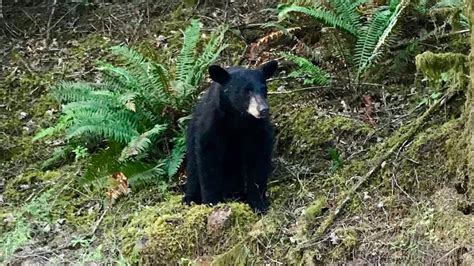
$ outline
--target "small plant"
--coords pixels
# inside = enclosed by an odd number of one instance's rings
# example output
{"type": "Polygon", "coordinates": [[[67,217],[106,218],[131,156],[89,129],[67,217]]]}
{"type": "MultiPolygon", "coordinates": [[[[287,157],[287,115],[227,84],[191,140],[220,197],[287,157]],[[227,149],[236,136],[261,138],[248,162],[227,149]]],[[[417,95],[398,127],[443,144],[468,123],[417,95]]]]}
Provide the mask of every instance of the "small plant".
{"type": "Polygon", "coordinates": [[[330,170],[333,174],[335,172],[342,167],[343,163],[343,162],[337,149],[332,147],[328,149],[328,153],[331,159],[331,163],[330,170]]]}
{"type": "Polygon", "coordinates": [[[15,251],[27,244],[30,239],[33,232],[34,224],[52,224],[50,216],[51,207],[48,203],[52,195],[52,191],[46,191],[18,210],[14,211],[13,217],[15,217],[13,230],[6,232],[0,238],[0,259],[5,262],[8,262],[12,257],[15,251]]]}
{"type": "MultiPolygon", "coordinates": [[[[65,148],[74,151],[77,160],[100,147],[107,147],[91,158],[86,178],[100,177],[116,172],[122,172],[128,177],[132,187],[151,182],[164,181],[177,173],[184,158],[184,124],[190,111],[191,106],[207,68],[227,46],[223,44],[225,28],[214,32],[198,57],[197,52],[201,34],[202,24],[194,19],[184,33],[183,45],[174,68],[154,62],[133,49],[123,45],[112,47],[112,53],[124,61],[123,67],[100,62],[98,69],[104,78],[101,83],[73,82],[62,82],[51,89],[51,93],[62,105],[62,114],[55,126],[43,130],[36,135],[34,141],[47,136],[58,135],[64,136],[69,145],[65,148]]],[[[62,149],[57,153],[63,153],[62,149]]]]}

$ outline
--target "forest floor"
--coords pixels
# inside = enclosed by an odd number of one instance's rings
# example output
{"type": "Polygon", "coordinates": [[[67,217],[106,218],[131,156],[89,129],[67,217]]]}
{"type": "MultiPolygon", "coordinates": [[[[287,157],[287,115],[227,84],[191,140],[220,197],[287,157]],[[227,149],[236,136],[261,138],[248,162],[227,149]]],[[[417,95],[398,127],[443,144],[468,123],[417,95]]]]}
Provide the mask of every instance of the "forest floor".
{"type": "MultiPolygon", "coordinates": [[[[400,46],[363,80],[356,84],[342,59],[335,54],[337,33],[322,34],[317,25],[297,30],[289,38],[276,28],[261,27],[265,22],[278,20],[270,8],[276,7],[276,1],[219,1],[185,9],[175,4],[114,4],[81,10],[63,5],[54,11],[44,6],[4,7],[4,18],[0,18],[0,143],[0,219],[0,259],[7,264],[63,264],[151,263],[246,264],[385,263],[446,263],[474,265],[474,217],[472,200],[467,195],[469,181],[459,171],[463,156],[458,140],[463,132],[462,116],[465,84],[459,83],[455,89],[434,92],[415,66],[415,56],[427,50],[467,54],[469,47],[465,34],[455,35],[414,47],[400,46]],[[272,117],[276,130],[275,170],[269,185],[269,197],[273,205],[267,215],[255,215],[244,203],[226,203],[214,207],[181,205],[181,180],[174,183],[168,191],[152,187],[125,195],[112,204],[108,201],[103,187],[80,179],[88,160],[82,159],[47,169],[41,167],[61,141],[31,142],[38,129],[50,126],[56,121],[60,107],[47,94],[49,86],[61,80],[95,80],[95,60],[113,60],[108,48],[123,42],[157,60],[172,60],[179,50],[183,30],[193,17],[201,18],[207,34],[218,25],[229,24],[228,47],[218,61],[223,65],[241,65],[253,67],[272,58],[281,59],[280,73],[269,82],[272,117]],[[291,65],[282,61],[278,52],[291,51],[308,56],[317,54],[321,64],[333,74],[335,81],[331,86],[310,87],[287,77],[291,65]]],[[[452,73],[450,68],[439,73],[452,73]]]]}

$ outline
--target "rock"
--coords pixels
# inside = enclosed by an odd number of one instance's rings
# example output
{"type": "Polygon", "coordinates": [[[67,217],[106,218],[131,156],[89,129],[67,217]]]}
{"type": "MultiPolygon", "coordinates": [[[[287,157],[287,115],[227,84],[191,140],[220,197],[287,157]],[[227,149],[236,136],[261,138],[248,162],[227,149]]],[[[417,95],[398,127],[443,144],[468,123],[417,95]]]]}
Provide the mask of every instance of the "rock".
{"type": "Polygon", "coordinates": [[[230,219],[232,212],[231,208],[225,207],[227,208],[218,208],[214,210],[213,211],[208,217],[207,222],[207,230],[208,234],[214,237],[222,234],[224,230],[230,226],[230,219]]]}

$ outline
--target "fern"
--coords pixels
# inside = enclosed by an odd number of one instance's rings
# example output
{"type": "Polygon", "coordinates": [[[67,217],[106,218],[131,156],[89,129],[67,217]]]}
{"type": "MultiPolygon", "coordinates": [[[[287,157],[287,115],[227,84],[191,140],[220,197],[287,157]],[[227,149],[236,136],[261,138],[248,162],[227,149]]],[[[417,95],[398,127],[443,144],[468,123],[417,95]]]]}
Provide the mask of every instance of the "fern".
{"type": "Polygon", "coordinates": [[[90,135],[93,136],[98,136],[102,138],[114,141],[125,144],[129,142],[133,139],[138,136],[138,132],[132,129],[123,126],[117,123],[101,124],[96,121],[91,120],[72,126],[67,133],[66,136],[67,139],[71,139],[77,137],[90,135]]]}
{"type": "Polygon", "coordinates": [[[368,0],[358,0],[354,1],[342,0],[333,0],[329,2],[333,8],[340,18],[344,18],[344,20],[348,22],[353,28],[358,29],[361,25],[361,16],[357,10],[358,7],[366,2],[368,0]]]}
{"type": "Polygon", "coordinates": [[[158,95],[157,99],[166,104],[169,102],[169,98],[166,93],[169,89],[169,73],[163,65],[152,62],[135,50],[123,45],[111,47],[112,52],[118,56],[122,57],[128,64],[128,68],[130,69],[130,73],[135,76],[138,84],[138,88],[142,91],[148,92],[154,90],[158,95]]]}
{"type": "Polygon", "coordinates": [[[183,46],[177,59],[176,68],[176,81],[189,84],[192,78],[192,74],[191,72],[193,69],[195,57],[195,53],[200,34],[201,29],[202,25],[199,20],[193,19],[190,26],[185,30],[184,35],[183,46]]]}
{"type": "Polygon", "coordinates": [[[463,2],[462,0],[441,0],[437,2],[431,9],[444,8],[458,8],[462,7],[464,3],[463,2]]]}
{"type": "Polygon", "coordinates": [[[166,125],[162,125],[158,124],[150,130],[141,134],[141,135],[136,137],[130,141],[127,145],[122,151],[121,156],[119,159],[120,161],[124,161],[128,159],[133,156],[137,156],[142,153],[146,152],[150,147],[152,143],[152,140],[158,136],[163,133],[166,128],[166,125]]]}
{"type": "Polygon", "coordinates": [[[168,177],[171,177],[175,175],[178,171],[183,162],[186,150],[185,138],[183,133],[182,135],[174,139],[174,146],[170,156],[169,157],[165,162],[165,166],[166,172],[168,177]]]}
{"type": "MultiPolygon", "coordinates": [[[[150,168],[135,172],[127,175],[129,182],[132,187],[138,187],[138,188],[156,184],[160,181],[165,181],[166,173],[164,169],[164,163],[160,160],[158,163],[150,168]]],[[[132,172],[130,170],[130,166],[124,168],[124,173],[132,172]]]]}
{"type": "Polygon", "coordinates": [[[204,49],[201,55],[196,61],[193,72],[193,76],[190,83],[193,86],[197,86],[200,84],[202,79],[210,64],[214,62],[218,57],[222,51],[228,47],[228,45],[223,43],[225,35],[229,27],[223,27],[223,28],[211,34],[210,39],[208,43],[204,49]]]}
{"type": "Polygon", "coordinates": [[[302,57],[297,56],[289,54],[281,54],[285,59],[293,62],[298,65],[298,69],[289,74],[290,77],[300,78],[301,77],[308,77],[304,79],[304,84],[330,85],[331,81],[331,78],[329,74],[321,69],[315,65],[310,61],[302,57]]]}
{"type": "Polygon", "coordinates": [[[316,3],[314,7],[309,7],[294,5],[280,5],[278,8],[278,16],[281,21],[289,12],[296,12],[305,14],[315,19],[316,20],[337,28],[341,29],[355,36],[359,35],[359,28],[361,16],[357,11],[358,6],[365,2],[360,0],[354,2],[350,0],[332,0],[330,2],[334,10],[330,10],[316,3]]]}
{"type": "Polygon", "coordinates": [[[114,94],[110,91],[102,90],[97,90],[93,85],[88,83],[70,82],[62,82],[55,86],[51,89],[51,93],[54,98],[60,102],[63,103],[86,100],[98,97],[105,98],[110,96],[114,94]]]}
{"type": "Polygon", "coordinates": [[[49,137],[64,131],[72,122],[71,121],[71,117],[66,115],[61,117],[60,118],[58,122],[57,122],[55,126],[40,130],[32,139],[33,142],[37,141],[46,137],[49,137]]]}
{"type": "Polygon", "coordinates": [[[51,88],[51,93],[62,105],[62,114],[55,126],[42,130],[34,136],[35,141],[46,137],[60,134],[67,140],[68,148],[57,152],[54,157],[61,158],[71,151],[72,146],[87,146],[92,152],[99,143],[107,145],[106,149],[99,150],[99,154],[92,154],[85,175],[86,179],[104,177],[119,171],[124,173],[134,185],[156,183],[176,174],[184,158],[184,135],[176,129],[187,116],[190,111],[190,101],[194,96],[207,68],[228,45],[223,44],[226,27],[212,33],[200,56],[196,56],[202,24],[197,20],[192,20],[191,25],[185,30],[182,48],[178,56],[174,76],[171,67],[154,62],[137,51],[124,45],[111,47],[111,52],[122,59],[123,64],[119,66],[100,62],[97,68],[102,75],[102,83],[70,82],[61,82],[51,88]],[[172,152],[167,148],[172,145],[172,152]]]}
{"type": "Polygon", "coordinates": [[[393,31],[394,28],[403,11],[408,5],[410,1],[402,0],[402,2],[398,4],[394,10],[382,10],[377,12],[372,19],[363,29],[360,36],[357,41],[355,49],[355,59],[357,70],[356,79],[358,80],[363,72],[380,56],[381,50],[389,41],[389,37],[393,31]]]}

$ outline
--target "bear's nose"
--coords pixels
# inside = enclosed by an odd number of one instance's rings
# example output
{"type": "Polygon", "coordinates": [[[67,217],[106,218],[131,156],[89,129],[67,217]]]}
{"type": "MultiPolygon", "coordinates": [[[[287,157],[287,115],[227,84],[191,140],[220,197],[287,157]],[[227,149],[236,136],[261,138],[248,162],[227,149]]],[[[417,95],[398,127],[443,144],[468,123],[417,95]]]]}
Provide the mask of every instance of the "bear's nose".
{"type": "Polygon", "coordinates": [[[265,108],[261,108],[259,111],[260,118],[261,117],[268,117],[269,115],[269,111],[270,111],[268,107],[263,107],[265,108]]]}

